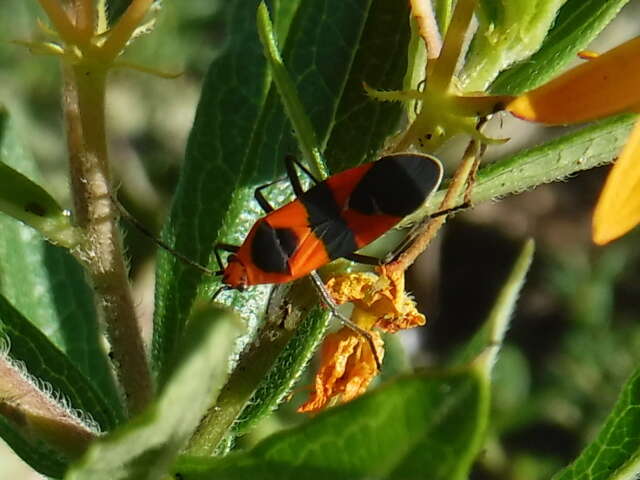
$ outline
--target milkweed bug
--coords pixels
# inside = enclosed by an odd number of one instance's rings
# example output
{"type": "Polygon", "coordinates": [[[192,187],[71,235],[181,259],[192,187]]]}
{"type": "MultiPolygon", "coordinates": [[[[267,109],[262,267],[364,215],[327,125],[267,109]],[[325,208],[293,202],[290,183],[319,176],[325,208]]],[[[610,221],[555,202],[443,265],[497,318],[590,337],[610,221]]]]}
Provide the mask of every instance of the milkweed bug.
{"type": "Polygon", "coordinates": [[[287,174],[297,199],[275,210],[261,192],[273,182],[256,189],[254,198],[267,214],[255,223],[241,246],[218,244],[215,249],[216,258],[222,268],[219,250],[231,251],[226,267],[219,271],[213,271],[191,260],[156,238],[114,199],[125,216],[150,238],[188,264],[211,275],[222,275],[223,289],[243,290],[252,285],[285,283],[310,275],[323,301],[343,323],[362,334],[369,342],[379,367],[379,363],[370,333],[339,313],[335,304],[315,270],[338,258],[345,258],[358,262],[378,264],[378,260],[354,253],[359,249],[371,243],[396,225],[401,219],[417,210],[440,183],[443,173],[442,165],[436,158],[425,154],[401,153],[384,156],[377,161],[352,168],[319,181],[301,164],[291,157],[287,157],[286,168],[287,174]],[[309,176],[314,184],[309,190],[304,191],[296,171],[295,164],[309,176]]]}
{"type": "Polygon", "coordinates": [[[222,282],[232,289],[243,289],[250,285],[285,283],[305,276],[334,260],[342,257],[356,261],[366,259],[353,253],[367,245],[395,226],[401,219],[417,210],[438,186],[442,177],[442,164],[433,157],[421,154],[404,153],[385,156],[378,160],[339,173],[319,182],[303,168],[315,184],[305,192],[296,173],[293,158],[287,160],[287,172],[297,199],[275,210],[262,195],[263,186],[256,190],[255,198],[267,214],[256,222],[240,247],[222,245],[221,248],[232,251],[222,275],[222,282]]]}

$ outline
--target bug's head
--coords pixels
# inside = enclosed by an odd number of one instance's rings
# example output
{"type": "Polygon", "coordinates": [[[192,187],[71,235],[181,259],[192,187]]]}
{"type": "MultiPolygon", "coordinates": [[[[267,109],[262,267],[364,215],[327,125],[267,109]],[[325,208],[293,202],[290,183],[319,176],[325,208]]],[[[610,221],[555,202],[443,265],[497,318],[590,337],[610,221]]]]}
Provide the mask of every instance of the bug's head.
{"type": "Polygon", "coordinates": [[[230,287],[241,291],[245,289],[248,283],[247,270],[245,266],[237,255],[231,253],[227,260],[227,265],[223,273],[223,282],[230,287]]]}

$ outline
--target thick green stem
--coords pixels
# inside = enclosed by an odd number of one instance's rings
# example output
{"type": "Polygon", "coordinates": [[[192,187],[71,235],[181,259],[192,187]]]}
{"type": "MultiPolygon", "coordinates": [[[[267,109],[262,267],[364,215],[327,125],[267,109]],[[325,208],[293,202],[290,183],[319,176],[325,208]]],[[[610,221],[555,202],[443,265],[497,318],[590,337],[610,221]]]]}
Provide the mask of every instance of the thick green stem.
{"type": "MultiPolygon", "coordinates": [[[[219,396],[217,402],[207,413],[198,426],[187,447],[187,453],[191,455],[211,456],[215,453],[219,444],[228,433],[230,429],[277,358],[293,335],[293,331],[286,331],[276,336],[274,341],[254,346],[244,354],[219,396]]],[[[268,339],[268,335],[261,335],[261,339],[268,339]]]]}
{"type": "Polygon", "coordinates": [[[93,284],[99,308],[102,313],[111,346],[115,367],[124,392],[130,413],[140,412],[152,399],[152,383],[146,355],[131,293],[123,253],[121,237],[117,223],[118,213],[110,197],[110,177],[105,133],[104,104],[106,70],[96,65],[79,64],[65,67],[64,71],[65,77],[64,106],[70,158],[70,174],[76,222],[83,233],[85,239],[82,246],[74,252],[86,267],[93,284]]]}

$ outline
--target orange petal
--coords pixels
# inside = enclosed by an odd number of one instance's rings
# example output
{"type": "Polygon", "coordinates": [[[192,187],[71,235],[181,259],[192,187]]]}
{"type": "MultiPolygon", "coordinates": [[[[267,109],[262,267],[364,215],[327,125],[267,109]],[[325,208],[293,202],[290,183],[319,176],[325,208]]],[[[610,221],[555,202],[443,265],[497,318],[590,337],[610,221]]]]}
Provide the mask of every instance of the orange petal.
{"type": "MultiPolygon", "coordinates": [[[[345,327],[335,333],[328,335],[323,345],[321,367],[314,381],[315,389],[309,400],[297,409],[301,413],[318,411],[327,405],[331,399],[340,395],[343,402],[349,401],[365,392],[370,382],[377,374],[377,368],[376,361],[366,340],[359,334],[345,327]]],[[[383,342],[377,331],[372,333],[378,356],[381,360],[384,355],[383,342]]]]}
{"type": "Polygon", "coordinates": [[[404,289],[404,274],[388,275],[383,271],[381,275],[377,276],[371,273],[354,273],[332,277],[327,283],[327,288],[337,303],[353,302],[356,308],[351,319],[363,328],[370,329],[374,326],[393,334],[399,330],[424,325],[426,321],[425,316],[418,312],[415,303],[404,289]]]}
{"type": "Polygon", "coordinates": [[[425,316],[415,310],[415,305],[411,310],[406,312],[402,316],[396,317],[386,317],[380,318],[374,326],[388,333],[396,333],[397,331],[424,325],[426,322],[425,316]]]}
{"type": "Polygon", "coordinates": [[[637,121],[630,136],[617,161],[613,167],[607,179],[595,209],[593,220],[593,239],[596,244],[603,245],[612,241],[628,232],[640,222],[640,121],[637,121]]]}
{"type": "Polygon", "coordinates": [[[507,105],[507,110],[519,117],[527,120],[549,124],[564,124],[585,122],[617,113],[629,111],[640,102],[640,36],[629,41],[603,54],[568,71],[562,75],[540,87],[518,97],[507,105]]]}

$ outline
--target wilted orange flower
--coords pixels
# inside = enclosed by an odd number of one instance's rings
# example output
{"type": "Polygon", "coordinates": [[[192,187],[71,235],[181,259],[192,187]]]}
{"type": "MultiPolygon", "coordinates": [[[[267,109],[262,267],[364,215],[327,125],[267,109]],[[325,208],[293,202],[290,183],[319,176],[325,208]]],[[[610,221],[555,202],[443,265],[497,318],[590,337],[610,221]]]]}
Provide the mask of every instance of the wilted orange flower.
{"type": "MultiPolygon", "coordinates": [[[[377,372],[376,362],[368,342],[362,335],[344,326],[337,332],[328,335],[323,344],[321,354],[321,366],[315,378],[314,386],[315,390],[308,401],[298,408],[298,413],[312,412],[320,410],[334,397],[341,395],[342,402],[347,402],[364,393],[377,372]]],[[[373,337],[377,352],[380,359],[384,356],[383,342],[378,332],[372,332],[373,337]]]]}
{"type": "MultiPolygon", "coordinates": [[[[542,86],[518,97],[507,105],[506,109],[517,116],[528,120],[549,124],[563,124],[584,122],[623,112],[638,112],[640,108],[640,37],[637,37],[568,71],[562,75],[542,86]]],[[[631,135],[606,181],[595,210],[593,221],[593,240],[600,245],[605,244],[625,234],[640,222],[640,122],[637,122],[631,135]]]]}
{"type": "MultiPolygon", "coordinates": [[[[384,355],[383,341],[379,333],[372,328],[376,327],[389,332],[425,324],[425,317],[416,310],[415,302],[404,292],[404,277],[401,273],[389,277],[383,273],[379,276],[372,273],[353,273],[332,277],[327,283],[327,289],[338,304],[350,302],[354,304],[351,320],[359,326],[371,332],[378,358],[382,359],[384,355]]],[[[347,402],[365,392],[368,386],[378,372],[376,361],[367,339],[347,327],[343,327],[338,332],[328,335],[323,344],[321,355],[321,366],[315,378],[314,391],[309,400],[298,409],[299,412],[313,412],[322,409],[332,398],[340,396],[341,402],[347,402]]]]}

